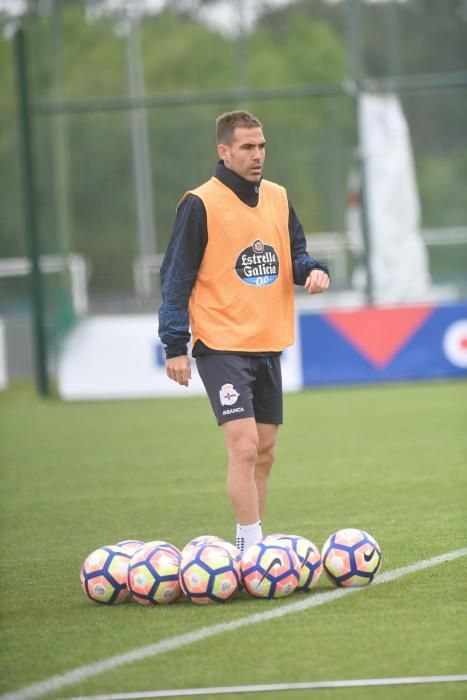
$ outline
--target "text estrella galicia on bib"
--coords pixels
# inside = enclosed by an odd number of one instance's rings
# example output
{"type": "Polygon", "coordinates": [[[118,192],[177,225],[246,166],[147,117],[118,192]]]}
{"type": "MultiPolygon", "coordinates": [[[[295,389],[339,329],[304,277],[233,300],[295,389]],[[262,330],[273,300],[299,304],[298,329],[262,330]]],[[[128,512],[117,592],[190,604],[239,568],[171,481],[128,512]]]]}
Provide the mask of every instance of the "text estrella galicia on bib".
{"type": "Polygon", "coordinates": [[[251,245],[240,252],[235,265],[235,270],[238,276],[242,281],[255,286],[266,286],[272,284],[277,280],[279,273],[279,259],[277,254],[272,246],[264,243],[260,239],[256,239],[251,245]]]}

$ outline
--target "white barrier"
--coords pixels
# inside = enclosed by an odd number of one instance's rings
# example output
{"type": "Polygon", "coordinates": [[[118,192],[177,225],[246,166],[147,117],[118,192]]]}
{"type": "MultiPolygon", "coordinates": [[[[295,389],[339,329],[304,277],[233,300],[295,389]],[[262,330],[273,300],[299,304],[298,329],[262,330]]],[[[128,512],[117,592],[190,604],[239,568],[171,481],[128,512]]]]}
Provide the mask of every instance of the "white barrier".
{"type": "MultiPolygon", "coordinates": [[[[72,400],[144,398],[167,396],[192,396],[206,393],[196,369],[196,363],[192,360],[192,379],[188,388],[178,385],[166,376],[164,351],[157,336],[157,318],[152,315],[120,316],[94,316],[82,321],[70,334],[65,343],[59,359],[57,376],[59,393],[62,398],[72,400]]],[[[291,391],[302,387],[298,342],[284,353],[282,366],[283,370],[284,389],[291,391]]]]}

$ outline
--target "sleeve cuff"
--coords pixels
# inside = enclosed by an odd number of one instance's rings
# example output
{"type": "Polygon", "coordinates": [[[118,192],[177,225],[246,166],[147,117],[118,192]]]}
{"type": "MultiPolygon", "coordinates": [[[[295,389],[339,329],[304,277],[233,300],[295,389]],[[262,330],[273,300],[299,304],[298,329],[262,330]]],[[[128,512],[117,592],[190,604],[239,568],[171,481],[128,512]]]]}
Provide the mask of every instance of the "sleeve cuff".
{"type": "Polygon", "coordinates": [[[185,346],[171,347],[166,347],[165,349],[166,359],[170,359],[175,357],[187,355],[188,354],[188,350],[186,344],[185,346]]]}
{"type": "Polygon", "coordinates": [[[319,261],[315,261],[313,265],[310,267],[309,272],[310,272],[315,269],[321,270],[326,273],[330,280],[331,278],[330,273],[327,265],[323,262],[319,261]]]}

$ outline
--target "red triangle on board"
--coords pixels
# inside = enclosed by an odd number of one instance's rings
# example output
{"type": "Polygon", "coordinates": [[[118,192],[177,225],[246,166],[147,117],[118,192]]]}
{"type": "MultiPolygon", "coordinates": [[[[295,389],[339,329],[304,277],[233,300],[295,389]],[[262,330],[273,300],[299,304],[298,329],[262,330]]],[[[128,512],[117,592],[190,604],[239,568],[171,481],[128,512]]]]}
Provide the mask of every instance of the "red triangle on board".
{"type": "Polygon", "coordinates": [[[432,306],[415,306],[413,307],[403,307],[383,308],[367,307],[357,310],[335,311],[324,313],[325,319],[362,354],[376,366],[380,368],[385,367],[416,332],[433,310],[432,306]]]}

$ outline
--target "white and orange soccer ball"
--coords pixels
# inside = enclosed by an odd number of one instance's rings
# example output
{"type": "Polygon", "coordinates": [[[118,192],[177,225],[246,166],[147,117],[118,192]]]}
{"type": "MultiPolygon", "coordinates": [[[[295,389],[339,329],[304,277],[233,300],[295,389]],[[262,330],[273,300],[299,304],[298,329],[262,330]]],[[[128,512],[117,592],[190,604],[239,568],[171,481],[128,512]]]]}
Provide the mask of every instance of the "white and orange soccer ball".
{"type": "Polygon", "coordinates": [[[287,544],[275,539],[265,538],[248,548],[244,553],[240,563],[244,586],[252,596],[262,598],[280,598],[290,595],[299,585],[302,569],[298,556],[294,550],[287,544]]]}
{"type": "Polygon", "coordinates": [[[366,586],[373,580],[381,565],[382,559],[381,549],[375,539],[369,534],[362,530],[353,528],[346,528],[333,533],[326,541],[323,546],[321,554],[324,570],[330,581],[339,587],[366,586]]]}
{"type": "Polygon", "coordinates": [[[80,575],[81,587],[85,594],[94,601],[105,604],[116,604],[126,602],[130,597],[127,585],[127,578],[130,556],[125,550],[115,545],[100,547],[87,556],[81,568],[80,575]]]}
{"type": "Polygon", "coordinates": [[[134,600],[144,605],[169,604],[174,602],[182,595],[179,580],[179,574],[181,558],[176,548],[168,543],[163,543],[167,546],[161,546],[153,542],[138,549],[131,558],[128,569],[128,577],[127,581],[128,589],[134,600]]]}
{"type": "Polygon", "coordinates": [[[306,538],[298,535],[274,534],[265,536],[262,541],[272,542],[276,541],[289,547],[297,554],[301,567],[301,573],[298,585],[296,590],[308,591],[317,584],[322,573],[323,568],[320,551],[318,547],[313,542],[306,538]]]}
{"type": "Polygon", "coordinates": [[[191,556],[198,547],[208,544],[215,544],[219,543],[223,541],[220,537],[212,535],[200,535],[190,540],[181,551],[182,559],[191,556]]]}
{"type": "Polygon", "coordinates": [[[180,568],[180,582],[183,593],[195,604],[207,604],[215,602],[223,603],[232,598],[239,589],[241,581],[240,565],[236,558],[232,556],[226,548],[217,544],[217,541],[212,543],[202,544],[186,551],[182,557],[180,568]]]}
{"type": "Polygon", "coordinates": [[[179,559],[181,559],[181,552],[176,546],[169,542],[164,540],[152,540],[145,543],[145,546],[160,547],[166,549],[171,552],[179,559]]]}
{"type": "Polygon", "coordinates": [[[214,544],[227,550],[227,551],[236,561],[240,562],[242,556],[240,550],[233,544],[225,540],[221,539],[215,542],[214,544]]]}
{"type": "Polygon", "coordinates": [[[129,539],[118,542],[115,546],[122,548],[130,557],[139,549],[145,544],[144,541],[133,539],[129,539]]]}

